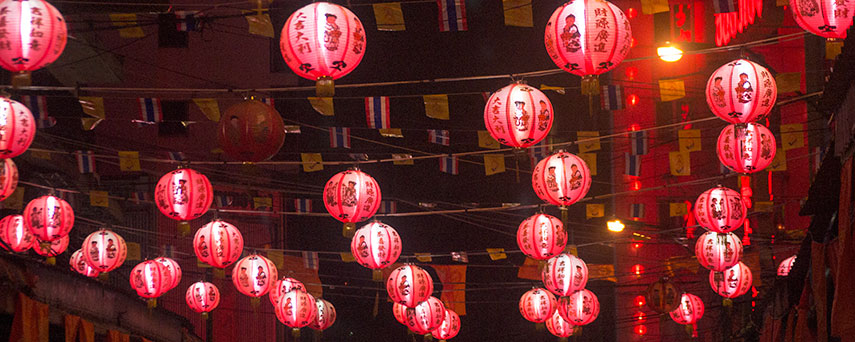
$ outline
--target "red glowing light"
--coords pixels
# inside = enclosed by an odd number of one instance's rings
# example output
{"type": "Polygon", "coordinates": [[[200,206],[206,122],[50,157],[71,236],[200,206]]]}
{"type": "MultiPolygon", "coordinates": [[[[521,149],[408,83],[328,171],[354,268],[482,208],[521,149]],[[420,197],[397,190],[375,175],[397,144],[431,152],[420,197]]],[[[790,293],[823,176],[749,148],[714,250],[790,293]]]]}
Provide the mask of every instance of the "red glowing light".
{"type": "Polygon", "coordinates": [[[642,265],[638,264],[632,266],[632,274],[633,272],[636,276],[640,276],[643,273],[644,269],[642,265]]]}
{"type": "Polygon", "coordinates": [[[630,41],[630,47],[633,48],[636,46],[636,42],[635,38],[632,38],[631,36],[630,41]]]}
{"type": "Polygon", "coordinates": [[[639,101],[639,97],[635,94],[630,94],[628,97],[628,101],[631,106],[633,106],[637,105],[639,101]]]}
{"type": "Polygon", "coordinates": [[[630,19],[632,19],[636,17],[637,15],[637,10],[634,8],[631,7],[627,9],[627,17],[630,19]]]}
{"type": "Polygon", "coordinates": [[[635,320],[640,323],[646,321],[646,316],[643,312],[639,311],[633,315],[634,320],[635,320]]]}
{"type": "Polygon", "coordinates": [[[632,245],[632,247],[637,249],[642,247],[643,244],[639,242],[634,242],[632,245]]]}
{"type": "Polygon", "coordinates": [[[634,80],[635,76],[637,76],[638,71],[637,67],[631,66],[632,67],[627,67],[625,70],[625,76],[626,76],[628,80],[634,80]]]}
{"type": "Polygon", "coordinates": [[[629,130],[632,131],[638,131],[640,130],[640,126],[637,124],[632,124],[631,126],[630,124],[629,130]]]}
{"type": "Polygon", "coordinates": [[[640,181],[636,179],[636,180],[631,181],[630,185],[630,189],[634,191],[637,191],[641,189],[641,181],[640,181]]]}
{"type": "Polygon", "coordinates": [[[634,328],[634,333],[644,336],[647,332],[647,329],[645,325],[639,325],[634,328]]]}
{"type": "Polygon", "coordinates": [[[643,295],[639,295],[635,297],[634,300],[635,305],[639,307],[644,307],[642,306],[646,305],[646,299],[643,295]]]}

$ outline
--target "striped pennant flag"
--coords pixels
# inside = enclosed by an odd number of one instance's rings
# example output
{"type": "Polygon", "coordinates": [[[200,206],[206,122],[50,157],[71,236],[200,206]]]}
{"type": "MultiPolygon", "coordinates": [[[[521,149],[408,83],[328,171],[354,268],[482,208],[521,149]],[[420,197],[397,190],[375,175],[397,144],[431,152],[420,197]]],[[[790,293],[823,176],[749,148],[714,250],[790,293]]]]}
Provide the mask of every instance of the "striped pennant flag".
{"type": "Polygon", "coordinates": [[[177,161],[184,161],[187,159],[185,154],[182,152],[168,152],[168,157],[170,160],[177,161]]]}
{"type": "Polygon", "coordinates": [[[714,9],[715,13],[727,13],[736,12],[736,8],[733,0],[713,0],[714,9]]]}
{"type": "Polygon", "coordinates": [[[46,96],[32,96],[26,95],[22,97],[22,101],[30,110],[39,129],[53,127],[56,123],[56,119],[48,115],[46,100],[46,96]]]}
{"type": "Polygon", "coordinates": [[[150,193],[146,191],[135,191],[131,194],[131,198],[134,203],[139,204],[144,201],[150,201],[150,193]]]}
{"type": "Polygon", "coordinates": [[[175,11],[177,22],[176,26],[177,30],[182,32],[195,31],[197,30],[197,15],[198,11],[175,11]]]}
{"type": "Polygon", "coordinates": [[[601,108],[604,110],[621,110],[625,108],[625,103],[621,85],[606,85],[602,87],[601,97],[600,95],[601,103],[601,108]]]}
{"type": "Polygon", "coordinates": [[[275,107],[275,102],[273,98],[265,97],[261,98],[260,97],[260,101],[272,107],[275,107]]]}
{"type": "Polygon", "coordinates": [[[432,129],[428,130],[429,140],[431,143],[438,144],[445,146],[449,146],[450,142],[449,130],[436,130],[432,129]]]}
{"type": "Polygon", "coordinates": [[[162,108],[160,100],[157,98],[139,98],[140,112],[141,121],[147,123],[153,123],[162,122],[163,118],[162,108]]]}
{"type": "Polygon", "coordinates": [[[215,193],[214,197],[214,201],[217,207],[220,208],[231,206],[233,202],[233,200],[232,196],[229,196],[221,194],[217,194],[215,193]]]}
{"type": "Polygon", "coordinates": [[[647,131],[634,131],[636,132],[630,132],[631,155],[643,155],[648,153],[647,131]]]}
{"type": "Polygon", "coordinates": [[[380,206],[378,209],[378,213],[385,214],[389,214],[396,213],[397,211],[397,201],[381,201],[380,206]]]}
{"type": "Polygon", "coordinates": [[[544,139],[529,148],[528,152],[531,164],[531,168],[534,169],[534,168],[538,162],[549,155],[549,150],[547,146],[546,139],[544,139]]]}
{"type": "Polygon", "coordinates": [[[318,252],[313,252],[303,251],[302,254],[303,259],[305,268],[309,269],[318,270],[319,268],[318,252]]]}
{"type": "Polygon", "coordinates": [[[456,31],[466,31],[468,27],[466,16],[465,0],[437,0],[439,20],[439,28],[441,32],[456,31]]]}
{"type": "Polygon", "coordinates": [[[90,150],[83,151],[77,150],[75,154],[77,161],[79,172],[82,174],[91,173],[95,173],[95,163],[94,152],[90,150]]]}
{"type": "Polygon", "coordinates": [[[453,175],[458,175],[458,157],[450,155],[445,157],[441,157],[439,161],[440,163],[440,170],[445,173],[449,173],[453,175]]]}
{"type": "Polygon", "coordinates": [[[337,148],[341,147],[350,149],[351,147],[350,128],[346,127],[329,127],[330,139],[330,148],[337,148]]]}
{"type": "Polygon", "coordinates": [[[642,203],[632,203],[630,207],[630,217],[635,219],[636,218],[643,218],[644,216],[644,204],[642,203]]]}
{"type": "Polygon", "coordinates": [[[296,212],[312,212],[312,200],[310,199],[295,199],[294,202],[294,207],[296,212]]]}
{"type": "Polygon", "coordinates": [[[631,176],[640,176],[641,164],[641,155],[633,155],[629,153],[625,153],[626,162],[625,169],[625,174],[631,176]]]}
{"type": "Polygon", "coordinates": [[[380,96],[378,97],[365,97],[365,108],[368,127],[374,129],[390,129],[390,102],[388,97],[384,96],[380,96]]]}

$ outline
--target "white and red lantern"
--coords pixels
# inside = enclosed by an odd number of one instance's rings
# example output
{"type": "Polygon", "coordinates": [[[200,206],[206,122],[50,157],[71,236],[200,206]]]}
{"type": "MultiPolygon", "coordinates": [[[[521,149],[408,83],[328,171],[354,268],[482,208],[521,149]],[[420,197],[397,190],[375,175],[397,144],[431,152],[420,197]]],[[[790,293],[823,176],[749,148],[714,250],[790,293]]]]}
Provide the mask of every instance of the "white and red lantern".
{"type": "Polygon", "coordinates": [[[535,88],[522,83],[514,83],[495,92],[489,98],[485,107],[484,116],[485,125],[492,137],[502,144],[518,148],[524,148],[536,144],[545,138],[551,129],[554,117],[551,103],[547,96],[539,90],[535,88]]]}
{"type": "Polygon", "coordinates": [[[855,3],[847,1],[823,0],[790,0],[790,5],[792,9],[793,17],[800,27],[813,34],[829,39],[844,39],[847,35],[847,31],[852,24],[855,11],[855,3]]]}
{"type": "Polygon", "coordinates": [[[731,170],[738,173],[753,173],[763,170],[771,164],[776,152],[776,140],[771,131],[763,125],[752,123],[737,125],[729,125],[724,128],[718,137],[717,146],[717,154],[720,161],[731,170]]]}
{"type": "Polygon", "coordinates": [[[164,175],[158,182],[155,189],[155,202],[158,208],[163,214],[172,219],[180,221],[188,221],[199,217],[208,211],[213,201],[213,194],[211,184],[206,176],[194,170],[187,168],[184,168],[175,170],[164,175]]]}
{"type": "Polygon", "coordinates": [[[797,256],[793,254],[793,256],[787,258],[782,261],[779,265],[777,269],[777,275],[780,276],[788,276],[789,273],[792,268],[797,256]]]}
{"type": "Polygon", "coordinates": [[[293,278],[287,277],[282,277],[284,278],[275,281],[272,287],[268,293],[269,298],[271,302],[274,306],[278,303],[281,297],[286,293],[294,289],[302,290],[303,291],[307,291],[303,283],[293,278]]]}
{"type": "Polygon", "coordinates": [[[147,260],[140,263],[133,268],[130,275],[130,283],[132,288],[134,288],[139,296],[144,298],[151,299],[157,298],[167,291],[168,291],[171,284],[171,277],[167,280],[164,274],[165,270],[162,264],[153,260],[147,260]]]}
{"type": "Polygon", "coordinates": [[[320,298],[315,300],[316,306],[316,314],[314,320],[309,325],[310,329],[321,331],[325,330],[334,324],[336,317],[336,311],[334,306],[330,302],[320,298]]]}
{"type": "Polygon", "coordinates": [[[233,284],[237,290],[245,295],[252,297],[260,297],[268,293],[273,286],[274,281],[278,278],[278,271],[274,263],[270,260],[257,254],[252,254],[238,261],[233,268],[232,277],[233,284]]]}
{"type": "Polygon", "coordinates": [[[563,318],[557,310],[556,310],[552,317],[546,321],[546,326],[548,331],[555,336],[561,338],[566,338],[572,336],[576,327],[563,318]]]}
{"type": "Polygon", "coordinates": [[[220,301],[220,293],[217,287],[213,283],[199,281],[189,286],[185,295],[185,299],[188,306],[197,313],[206,313],[210,312],[216,308],[220,301]]]}
{"type": "Polygon", "coordinates": [[[3,9],[3,16],[4,20],[0,23],[0,27],[6,34],[3,44],[4,48],[0,54],[0,64],[3,68],[12,72],[27,72],[36,70],[48,65],[53,62],[63,53],[67,40],[67,30],[66,23],[61,13],[45,0],[20,1],[12,0],[4,0],[0,5],[3,9]]]}
{"type": "Polygon", "coordinates": [[[314,320],[317,309],[315,298],[308,293],[299,289],[295,289],[284,294],[275,308],[275,313],[280,322],[289,327],[297,329],[310,325],[314,320]]]}
{"type": "Polygon", "coordinates": [[[234,105],[227,109],[219,122],[217,134],[219,144],[222,148],[224,153],[231,158],[239,161],[256,162],[267,160],[276,154],[284,143],[285,135],[284,123],[279,112],[272,106],[256,100],[247,100],[234,105]]]}
{"type": "Polygon", "coordinates": [[[406,313],[409,308],[403,305],[396,302],[394,302],[392,308],[394,318],[400,323],[406,326],[407,322],[406,313]]]}
{"type": "Polygon", "coordinates": [[[538,260],[546,260],[560,253],[564,250],[567,242],[567,234],[561,221],[557,218],[543,213],[539,213],[524,220],[520,225],[517,232],[517,243],[523,253],[529,257],[538,260]]]}
{"type": "Polygon", "coordinates": [[[712,232],[706,232],[699,237],[695,246],[695,251],[698,262],[704,267],[714,271],[721,272],[737,264],[741,258],[743,250],[743,246],[740,238],[736,234],[730,233],[723,234],[712,232]]]}
{"type": "Polygon", "coordinates": [[[411,308],[406,311],[407,325],[409,329],[417,334],[424,335],[440,327],[445,316],[445,306],[440,300],[430,295],[426,300],[411,308]]]}
{"type": "Polygon", "coordinates": [[[580,258],[568,253],[562,253],[548,260],[541,274],[543,283],[548,290],[558,296],[568,296],[577,291],[584,289],[588,280],[588,269],[586,263],[580,258]]]}
{"type": "Polygon", "coordinates": [[[519,303],[519,311],[526,320],[536,323],[542,323],[548,320],[556,312],[558,303],[553,294],[541,288],[535,288],[528,291],[521,296],[519,303]]]}
{"type": "Polygon", "coordinates": [[[684,293],[681,298],[680,304],[677,309],[670,312],[670,315],[673,320],[679,324],[688,325],[693,325],[693,337],[697,337],[696,325],[697,321],[703,317],[704,309],[704,305],[701,299],[697,296],[688,293],[684,293]]]}
{"type": "Polygon", "coordinates": [[[91,233],[84,241],[81,249],[84,251],[83,257],[87,264],[88,264],[100,272],[109,272],[121,266],[125,260],[127,255],[127,246],[124,239],[119,235],[112,231],[104,229],[91,233]]]}
{"type": "Polygon", "coordinates": [[[390,298],[393,302],[399,303],[409,308],[413,308],[420,303],[428,299],[433,291],[433,281],[427,271],[415,265],[403,265],[392,271],[386,282],[387,291],[390,298]]]}
{"type": "Polygon", "coordinates": [[[40,197],[33,200],[28,203],[24,210],[24,224],[37,239],[44,241],[52,241],[67,236],[74,224],[74,215],[73,210],[67,202],[55,196],[50,195],[40,197]]]}
{"type": "MultiPolygon", "coordinates": [[[[65,252],[69,244],[69,238],[67,235],[59,239],[51,241],[43,241],[36,239],[36,240],[33,246],[33,251],[40,255],[44,257],[51,258],[55,257],[65,252]]],[[[54,260],[47,262],[53,264],[54,260]]]]}
{"type": "Polygon", "coordinates": [[[348,170],[335,174],[326,184],[324,190],[324,203],[327,210],[332,216],[338,220],[347,224],[351,224],[365,220],[374,215],[378,211],[381,198],[381,193],[380,188],[376,181],[370,175],[358,170],[348,170]]]}
{"type": "Polygon", "coordinates": [[[0,168],[0,201],[3,201],[13,194],[17,186],[19,175],[16,165],[11,158],[2,159],[3,164],[0,168]]]}
{"type": "Polygon", "coordinates": [[[695,218],[699,225],[714,232],[721,233],[727,233],[738,229],[744,222],[746,218],[747,212],[746,206],[740,193],[734,190],[722,186],[718,186],[702,193],[697,199],[693,208],[693,213],[695,218]]]}
{"type": "Polygon", "coordinates": [[[750,269],[744,263],[740,262],[732,267],[727,269],[723,272],[719,272],[711,271],[709,277],[709,281],[712,288],[716,293],[726,298],[735,298],[746,294],[752,286],[753,276],[750,269]]]}
{"type": "Polygon", "coordinates": [[[381,269],[386,267],[397,261],[401,253],[401,240],[395,229],[390,226],[378,221],[374,221],[357,230],[352,239],[351,246],[351,251],[356,260],[363,266],[372,269],[381,269]]]}
{"type": "Polygon", "coordinates": [[[13,251],[14,252],[23,252],[28,250],[34,246],[35,238],[24,224],[22,215],[10,215],[0,219],[0,239],[2,239],[4,249],[13,251]]]}
{"type": "Polygon", "coordinates": [[[459,315],[451,309],[446,308],[443,320],[440,326],[432,331],[431,334],[434,338],[441,340],[445,340],[453,338],[458,334],[461,326],[460,323],[459,315]]]}
{"type": "MultiPolygon", "coordinates": [[[[12,158],[20,155],[26,151],[34,139],[36,128],[34,124],[34,118],[30,110],[24,105],[19,102],[4,97],[0,97],[0,158],[12,158]]],[[[4,60],[2,53],[0,51],[0,60],[4,60]]]]}
{"type": "Polygon", "coordinates": [[[600,311],[600,305],[595,294],[587,289],[584,289],[573,293],[568,296],[559,299],[558,311],[562,318],[575,326],[591,324],[597,318],[600,311]]]}
{"type": "Polygon", "coordinates": [[[777,96],[777,86],[774,78],[766,68],[756,63],[743,59],[739,59],[730,62],[717,69],[710,77],[706,86],[706,100],[709,107],[716,116],[732,124],[750,123],[768,114],[774,106],[777,96]]]}
{"type": "Polygon", "coordinates": [[[162,264],[164,268],[164,281],[171,280],[168,285],[168,290],[171,290],[179,285],[182,277],[182,271],[180,265],[173,259],[165,257],[159,257],[153,260],[162,264]]]}
{"type": "Polygon", "coordinates": [[[69,262],[71,269],[78,273],[91,278],[97,277],[101,273],[91,266],[87,264],[83,257],[84,253],[82,249],[77,249],[72,255],[69,260],[69,262]]]}
{"type": "Polygon", "coordinates": [[[590,171],[586,163],[580,158],[570,153],[561,151],[551,155],[538,162],[532,174],[532,187],[539,198],[554,205],[561,206],[569,206],[584,198],[590,188],[592,179],[590,171]]]}
{"type": "Polygon", "coordinates": [[[223,268],[237,261],[243,250],[244,243],[243,238],[239,230],[233,225],[223,220],[215,219],[198,229],[193,240],[194,251],[198,259],[202,262],[217,268],[223,268]]]}

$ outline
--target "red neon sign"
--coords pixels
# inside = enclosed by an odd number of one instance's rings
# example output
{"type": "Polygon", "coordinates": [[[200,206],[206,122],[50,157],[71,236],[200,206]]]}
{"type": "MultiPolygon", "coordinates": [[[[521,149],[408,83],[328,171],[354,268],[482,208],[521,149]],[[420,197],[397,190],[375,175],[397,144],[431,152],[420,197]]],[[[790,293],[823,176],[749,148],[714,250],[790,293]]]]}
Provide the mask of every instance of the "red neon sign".
{"type": "Polygon", "coordinates": [[[763,5],[762,0],[738,0],[738,12],[718,13],[714,15],[715,19],[715,42],[716,46],[722,46],[728,44],[733,37],[738,33],[742,33],[745,28],[754,23],[755,17],[762,18],[763,5]]]}

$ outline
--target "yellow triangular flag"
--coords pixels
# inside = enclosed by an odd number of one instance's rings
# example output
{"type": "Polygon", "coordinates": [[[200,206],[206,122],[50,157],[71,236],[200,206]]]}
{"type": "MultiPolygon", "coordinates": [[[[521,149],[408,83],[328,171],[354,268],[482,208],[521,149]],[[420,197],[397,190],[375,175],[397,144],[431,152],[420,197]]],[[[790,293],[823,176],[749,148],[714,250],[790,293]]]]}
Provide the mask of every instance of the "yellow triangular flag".
{"type": "Polygon", "coordinates": [[[767,201],[760,201],[752,203],[754,204],[753,210],[756,212],[772,212],[773,210],[773,202],[767,201]]]}
{"type": "Polygon", "coordinates": [[[798,72],[789,72],[787,73],[780,73],[775,76],[775,82],[777,86],[778,94],[800,91],[801,87],[801,79],[802,73],[798,72]]]}
{"type": "Polygon", "coordinates": [[[669,156],[670,168],[671,174],[675,176],[687,176],[691,174],[690,160],[690,156],[689,152],[669,152],[669,156]]]}
{"type": "Polygon", "coordinates": [[[196,264],[198,268],[212,268],[212,266],[208,264],[203,262],[197,258],[196,261],[197,262],[196,264]]]}
{"type": "Polygon", "coordinates": [[[680,152],[701,151],[701,135],[700,129],[692,129],[688,130],[678,130],[679,148],[680,152]]]}
{"type": "Polygon", "coordinates": [[[90,205],[94,207],[109,207],[109,196],[107,191],[102,191],[90,190],[90,205]]]}
{"type": "Polygon", "coordinates": [[[213,98],[194,98],[193,101],[202,112],[209,120],[217,122],[220,120],[220,111],[217,100],[213,98]]]}
{"type": "Polygon", "coordinates": [[[391,138],[403,138],[402,130],[399,128],[391,128],[387,129],[378,129],[379,133],[384,137],[391,138]]]}
{"type": "Polygon", "coordinates": [[[491,175],[501,173],[506,171],[505,166],[505,160],[504,155],[500,154],[484,154],[484,160],[485,172],[487,176],[491,175]]]}
{"type": "Polygon", "coordinates": [[[40,151],[30,150],[30,155],[35,158],[47,160],[51,160],[51,155],[49,151],[40,151]]]}
{"type": "Polygon", "coordinates": [[[586,204],[586,218],[589,219],[599,217],[604,217],[604,214],[605,208],[604,204],[586,204]]]}
{"type": "Polygon", "coordinates": [[[579,153],[578,156],[580,158],[586,163],[590,171],[591,176],[592,175],[597,175],[597,154],[595,153],[579,153]]]}
{"type": "Polygon", "coordinates": [[[259,210],[268,210],[272,209],[273,206],[271,197],[253,197],[253,208],[259,210]]]}
{"type": "Polygon", "coordinates": [[[215,279],[225,279],[225,269],[217,268],[213,268],[212,272],[215,279]]]}
{"type": "Polygon", "coordinates": [[[432,260],[431,254],[429,253],[416,253],[414,254],[417,260],[421,262],[431,262],[432,260]]]}
{"type": "Polygon", "coordinates": [[[841,54],[843,45],[843,41],[826,41],[826,60],[833,60],[837,58],[837,56],[841,54]]]}
{"type": "Polygon", "coordinates": [[[285,268],[285,262],[284,253],[281,251],[274,250],[270,250],[267,254],[267,258],[275,264],[277,268],[281,270],[285,268]]]}
{"type": "Polygon", "coordinates": [[[769,166],[766,170],[771,172],[776,171],[786,171],[787,169],[786,154],[786,150],[782,148],[778,148],[776,152],[775,156],[769,166]]]}
{"type": "Polygon", "coordinates": [[[685,97],[685,90],[684,81],[681,79],[659,79],[660,94],[660,98],[662,102],[666,102],[676,100],[685,97]]]}
{"type": "Polygon", "coordinates": [[[804,147],[804,138],[805,130],[803,124],[785,124],[780,126],[781,136],[781,144],[783,150],[787,150],[804,147]]]}
{"type": "Polygon", "coordinates": [[[253,34],[267,37],[272,38],[274,37],[274,31],[269,14],[260,12],[255,10],[250,11],[243,11],[248,24],[248,30],[250,34],[253,34]],[[255,12],[257,13],[251,16],[247,14],[255,12]]]}
{"type": "Polygon", "coordinates": [[[565,247],[564,252],[576,256],[578,256],[578,250],[576,245],[571,244],[567,244],[565,247]]]}
{"type": "Polygon", "coordinates": [[[134,261],[141,260],[141,247],[139,243],[133,242],[127,242],[126,245],[127,249],[126,260],[129,261],[134,261]]]}
{"type": "Polygon", "coordinates": [[[478,130],[478,143],[479,147],[491,149],[500,149],[500,144],[497,140],[492,137],[488,131],[484,130],[478,130]]]}
{"type": "Polygon", "coordinates": [[[393,164],[394,165],[414,165],[414,161],[411,154],[391,154],[392,158],[394,159],[393,164]]]}
{"type": "Polygon", "coordinates": [[[334,116],[334,112],[333,99],[332,97],[308,97],[309,102],[315,111],[324,116],[334,116]]]}
{"type": "Polygon", "coordinates": [[[532,6],[532,0],[502,0],[504,16],[504,22],[506,26],[529,27],[533,27],[532,6]]]}
{"type": "Polygon", "coordinates": [[[354,256],[353,256],[351,252],[340,252],[340,256],[342,261],[348,263],[357,261],[356,260],[354,256]]]}
{"type": "Polygon", "coordinates": [[[83,129],[87,131],[90,131],[94,129],[97,125],[103,121],[103,119],[95,118],[82,118],[81,120],[83,129]]]}
{"type": "Polygon", "coordinates": [[[541,84],[539,88],[541,91],[550,90],[554,91],[559,94],[564,95],[566,94],[566,91],[564,87],[552,86],[541,84]]]}
{"type": "Polygon", "coordinates": [[[12,194],[0,203],[0,206],[4,209],[14,209],[19,210],[23,209],[24,203],[23,203],[25,188],[22,186],[18,186],[12,194]]]}
{"type": "Polygon", "coordinates": [[[669,216],[672,217],[684,216],[688,214],[688,209],[686,203],[680,202],[672,202],[670,203],[669,204],[669,216]]]}
{"type": "Polygon", "coordinates": [[[301,153],[301,158],[304,172],[312,172],[319,171],[323,170],[322,157],[320,153],[301,153]]]}
{"type": "Polygon", "coordinates": [[[377,30],[382,31],[401,31],[405,30],[405,23],[400,3],[396,2],[391,3],[377,3],[373,4],[373,9],[375,16],[375,21],[377,25],[377,30]]]}
{"type": "Polygon", "coordinates": [[[79,97],[78,99],[84,113],[92,117],[96,118],[105,119],[105,112],[104,101],[103,97],[79,97]]]}
{"type": "Polygon", "coordinates": [[[670,10],[669,5],[667,0],[641,0],[642,7],[642,13],[648,15],[664,12],[669,12],[670,10]]]}
{"type": "Polygon", "coordinates": [[[139,158],[139,151],[118,151],[120,171],[141,171],[141,166],[139,158]]]}
{"type": "Polygon", "coordinates": [[[145,34],[141,27],[138,23],[136,14],[132,13],[111,13],[110,18],[114,26],[119,28],[119,35],[123,38],[140,38],[145,37],[145,34]]]}
{"type": "Polygon", "coordinates": [[[589,280],[602,280],[606,281],[617,282],[614,272],[614,264],[587,264],[589,280]]]}
{"type": "Polygon", "coordinates": [[[577,140],[582,140],[578,142],[578,144],[580,153],[599,150],[601,149],[600,139],[590,139],[592,138],[599,137],[599,131],[577,131],[577,140]]]}
{"type": "Polygon", "coordinates": [[[499,260],[508,258],[507,257],[504,248],[487,248],[486,250],[493,261],[499,260]]]}
{"type": "Polygon", "coordinates": [[[450,119],[449,115],[448,96],[445,94],[437,94],[435,95],[424,95],[423,98],[425,108],[426,116],[435,119],[446,120],[450,119]]]}

